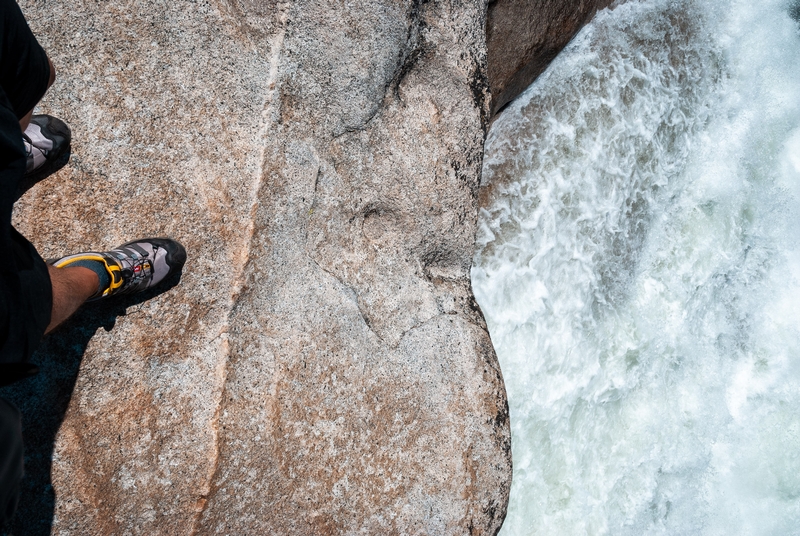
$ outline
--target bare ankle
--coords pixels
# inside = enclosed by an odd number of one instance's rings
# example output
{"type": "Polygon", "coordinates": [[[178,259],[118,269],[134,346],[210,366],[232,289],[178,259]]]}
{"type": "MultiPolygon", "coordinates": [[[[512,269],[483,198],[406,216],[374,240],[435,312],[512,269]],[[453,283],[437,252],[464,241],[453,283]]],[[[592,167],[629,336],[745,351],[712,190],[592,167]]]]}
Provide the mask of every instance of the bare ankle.
{"type": "Polygon", "coordinates": [[[68,318],[84,303],[98,291],[99,281],[97,274],[88,268],[78,267],[56,268],[48,266],[51,280],[53,301],[52,306],[51,320],[46,331],[47,334],[68,318]]]}

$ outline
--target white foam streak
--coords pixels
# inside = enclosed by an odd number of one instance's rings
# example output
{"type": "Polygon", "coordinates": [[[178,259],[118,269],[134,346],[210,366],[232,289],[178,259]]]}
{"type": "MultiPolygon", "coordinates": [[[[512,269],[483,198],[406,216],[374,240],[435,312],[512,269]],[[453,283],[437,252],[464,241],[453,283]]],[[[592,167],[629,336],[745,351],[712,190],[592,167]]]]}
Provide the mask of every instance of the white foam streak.
{"type": "Polygon", "coordinates": [[[498,118],[487,141],[483,180],[491,187],[492,202],[481,211],[473,283],[501,362],[510,400],[514,470],[511,503],[503,534],[800,534],[800,305],[800,35],[784,1],[634,0],[597,16],[539,80],[498,118]]]}

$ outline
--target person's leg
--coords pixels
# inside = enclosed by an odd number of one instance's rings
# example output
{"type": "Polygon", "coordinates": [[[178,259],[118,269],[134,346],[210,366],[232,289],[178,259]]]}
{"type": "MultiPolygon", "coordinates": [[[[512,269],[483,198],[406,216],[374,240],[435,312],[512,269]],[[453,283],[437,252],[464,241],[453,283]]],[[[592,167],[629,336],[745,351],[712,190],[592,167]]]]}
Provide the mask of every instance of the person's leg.
{"type": "MultiPolygon", "coordinates": [[[[30,123],[31,118],[33,114],[34,108],[31,108],[24,117],[20,119],[19,123],[22,132],[25,132],[30,123]]],[[[48,90],[53,84],[55,80],[55,68],[51,60],[48,58],[50,73],[49,79],[47,85],[48,90]]]]}
{"type": "Polygon", "coordinates": [[[18,190],[20,194],[67,163],[61,158],[68,153],[71,137],[71,133],[67,125],[59,119],[46,115],[33,115],[34,109],[55,81],[56,71],[53,63],[30,30],[16,0],[0,0],[0,87],[5,94],[17,118],[16,125],[23,137],[26,156],[25,180],[20,181],[18,190]]]}
{"type": "Polygon", "coordinates": [[[30,29],[16,0],[0,0],[0,84],[10,103],[19,123],[42,98],[54,77],[55,73],[45,51],[38,42],[30,29]]]}
{"type": "Polygon", "coordinates": [[[52,310],[50,322],[45,332],[47,334],[70,316],[84,303],[90,299],[99,299],[115,295],[135,293],[152,288],[171,275],[181,271],[186,259],[186,250],[179,242],[166,238],[145,238],[126,243],[108,252],[88,252],[72,254],[53,261],[48,266],[52,287],[52,310]]]}
{"type": "Polygon", "coordinates": [[[19,500],[19,486],[24,473],[23,464],[23,447],[20,412],[15,407],[0,397],[0,530],[10,521],[14,514],[19,500]]]}
{"type": "Polygon", "coordinates": [[[80,266],[76,267],[56,268],[48,265],[52,288],[52,311],[50,323],[46,329],[45,334],[49,333],[69,317],[91,297],[98,292],[99,280],[98,276],[94,271],[80,266]]]}
{"type": "MultiPolygon", "coordinates": [[[[19,125],[23,134],[26,156],[26,181],[21,182],[18,192],[20,196],[35,183],[56,171],[66,164],[66,160],[62,158],[69,150],[71,139],[71,132],[68,126],[60,119],[47,115],[33,115],[34,108],[40,101],[36,101],[31,108],[19,121],[19,125]]],[[[44,90],[41,95],[42,97],[55,81],[55,68],[49,58],[45,54],[45,59],[49,72],[44,90]]]]}

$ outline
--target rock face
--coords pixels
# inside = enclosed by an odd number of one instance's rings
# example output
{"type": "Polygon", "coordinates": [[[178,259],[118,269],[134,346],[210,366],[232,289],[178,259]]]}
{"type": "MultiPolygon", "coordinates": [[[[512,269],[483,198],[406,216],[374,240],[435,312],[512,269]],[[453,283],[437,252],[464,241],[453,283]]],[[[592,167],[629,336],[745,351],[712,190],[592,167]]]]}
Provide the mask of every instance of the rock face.
{"type": "Polygon", "coordinates": [[[66,119],[74,133],[71,164],[27,193],[16,206],[15,223],[47,257],[77,250],[107,248],[139,236],[166,235],[181,240],[191,255],[179,285],[162,294],[90,306],[47,340],[35,358],[43,372],[15,388],[11,396],[24,412],[29,472],[17,521],[18,533],[99,534],[496,534],[505,514],[511,473],[510,441],[504,385],[482,316],[473,299],[469,277],[476,221],[476,202],[488,105],[483,1],[422,2],[406,1],[128,0],[98,3],[85,0],[22,1],[22,9],[58,68],[58,79],[40,109],[66,119]]]}
{"type": "Polygon", "coordinates": [[[492,115],[526,89],[547,66],[586,22],[599,10],[610,5],[614,0],[494,0],[489,2],[487,22],[488,80],[492,96],[490,110],[492,115]]]}

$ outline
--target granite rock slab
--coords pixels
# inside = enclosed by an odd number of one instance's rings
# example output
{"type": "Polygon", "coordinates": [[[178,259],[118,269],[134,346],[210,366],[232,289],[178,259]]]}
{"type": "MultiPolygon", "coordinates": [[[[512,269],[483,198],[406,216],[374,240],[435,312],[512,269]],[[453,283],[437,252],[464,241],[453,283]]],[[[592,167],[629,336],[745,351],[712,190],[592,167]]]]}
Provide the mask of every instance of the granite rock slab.
{"type": "Polygon", "coordinates": [[[510,437],[502,376],[469,280],[488,104],[484,2],[180,0],[99,2],[86,0],[23,0],[22,9],[57,68],[57,80],[38,110],[63,118],[73,129],[72,157],[67,167],[33,187],[15,206],[15,224],[47,258],[84,249],[105,249],[142,236],[171,236],[186,245],[190,257],[178,284],[149,298],[88,306],[46,341],[35,357],[42,372],[13,393],[25,416],[29,475],[16,525],[55,534],[496,534],[504,518],[511,476],[510,437]]]}

